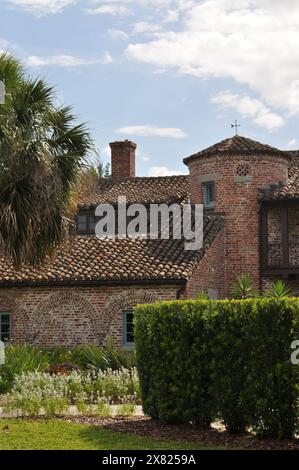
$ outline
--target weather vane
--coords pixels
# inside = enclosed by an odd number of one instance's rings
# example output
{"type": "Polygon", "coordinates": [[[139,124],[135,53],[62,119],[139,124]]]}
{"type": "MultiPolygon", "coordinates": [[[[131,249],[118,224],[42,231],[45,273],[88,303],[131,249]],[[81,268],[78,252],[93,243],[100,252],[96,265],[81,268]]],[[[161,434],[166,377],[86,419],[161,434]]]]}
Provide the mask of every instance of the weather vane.
{"type": "Polygon", "coordinates": [[[235,120],[235,124],[231,124],[231,128],[235,128],[236,136],[238,135],[238,127],[241,127],[240,123],[239,125],[238,122],[239,121],[235,120]]]}

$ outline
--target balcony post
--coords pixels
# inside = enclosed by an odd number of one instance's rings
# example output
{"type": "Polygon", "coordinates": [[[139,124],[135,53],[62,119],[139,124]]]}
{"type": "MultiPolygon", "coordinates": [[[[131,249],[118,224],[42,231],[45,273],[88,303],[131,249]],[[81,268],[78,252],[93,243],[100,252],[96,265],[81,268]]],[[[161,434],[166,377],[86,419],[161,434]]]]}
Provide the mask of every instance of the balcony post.
{"type": "Polygon", "coordinates": [[[281,228],[282,250],[282,267],[287,269],[290,265],[289,258],[289,250],[288,229],[288,206],[283,204],[282,203],[280,207],[281,221],[281,228]]]}

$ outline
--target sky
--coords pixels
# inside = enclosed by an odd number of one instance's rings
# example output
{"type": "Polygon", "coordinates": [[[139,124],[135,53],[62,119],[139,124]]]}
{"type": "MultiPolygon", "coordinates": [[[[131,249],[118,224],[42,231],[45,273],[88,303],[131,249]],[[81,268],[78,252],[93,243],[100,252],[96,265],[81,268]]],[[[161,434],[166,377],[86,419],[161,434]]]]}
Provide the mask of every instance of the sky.
{"type": "Polygon", "coordinates": [[[299,149],[299,0],[0,0],[0,51],[7,51],[22,60],[30,77],[43,77],[57,88],[57,104],[72,104],[79,120],[87,123],[104,164],[110,160],[109,141],[128,139],[137,143],[137,176],[155,176],[187,173],[183,158],[235,134],[230,125],[237,119],[240,125],[239,134],[284,149],[299,149]]]}

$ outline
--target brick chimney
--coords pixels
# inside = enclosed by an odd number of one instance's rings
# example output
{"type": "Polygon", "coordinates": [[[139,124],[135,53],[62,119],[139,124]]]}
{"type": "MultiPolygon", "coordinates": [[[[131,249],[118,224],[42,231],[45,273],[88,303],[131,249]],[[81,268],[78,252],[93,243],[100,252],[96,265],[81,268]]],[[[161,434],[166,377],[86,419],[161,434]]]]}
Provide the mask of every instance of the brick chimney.
{"type": "Polygon", "coordinates": [[[112,178],[119,179],[131,177],[135,177],[135,154],[137,145],[133,142],[126,140],[125,141],[121,141],[110,143],[111,153],[112,178]]]}

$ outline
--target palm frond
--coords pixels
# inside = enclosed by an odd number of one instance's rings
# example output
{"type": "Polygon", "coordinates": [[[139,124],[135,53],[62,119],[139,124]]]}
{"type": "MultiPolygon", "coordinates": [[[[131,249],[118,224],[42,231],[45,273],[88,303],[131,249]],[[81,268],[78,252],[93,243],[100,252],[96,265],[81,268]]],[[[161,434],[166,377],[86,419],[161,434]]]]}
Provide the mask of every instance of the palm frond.
{"type": "Polygon", "coordinates": [[[38,264],[63,240],[65,234],[64,215],[71,201],[71,191],[77,181],[81,169],[85,168],[87,159],[94,149],[86,124],[78,124],[70,106],[56,108],[54,89],[43,80],[32,80],[24,77],[22,69],[18,62],[14,63],[14,58],[0,55],[0,74],[10,70],[13,76],[9,102],[0,110],[0,242],[6,253],[17,267],[24,263],[38,264]]]}

